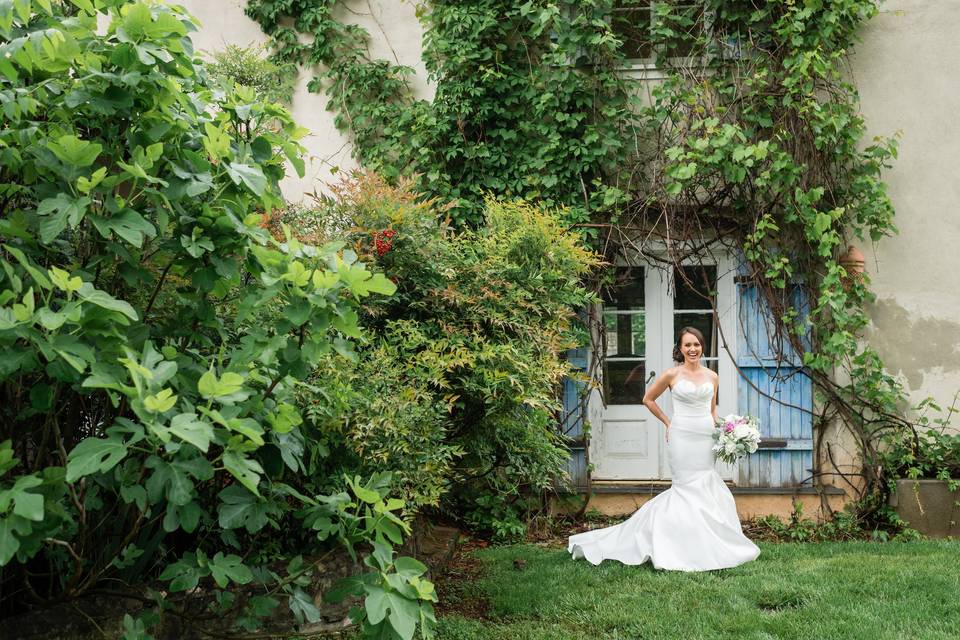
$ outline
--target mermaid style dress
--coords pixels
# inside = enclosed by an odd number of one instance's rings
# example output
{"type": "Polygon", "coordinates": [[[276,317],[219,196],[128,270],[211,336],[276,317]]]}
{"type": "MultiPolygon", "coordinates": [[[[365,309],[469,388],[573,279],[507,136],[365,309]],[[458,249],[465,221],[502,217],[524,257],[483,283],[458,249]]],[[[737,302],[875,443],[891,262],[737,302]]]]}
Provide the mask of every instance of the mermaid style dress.
{"type": "Polygon", "coordinates": [[[643,505],[628,519],[614,526],[573,535],[569,538],[568,549],[574,559],[583,558],[596,565],[606,559],[616,560],[629,565],[640,565],[649,560],[655,568],[680,571],[706,571],[734,567],[758,558],[760,551],[742,532],[733,496],[715,469],[712,432],[714,428],[710,410],[713,387],[709,381],[699,386],[682,377],[672,389],[674,413],[669,431],[668,454],[673,477],[672,486],[643,505]]]}

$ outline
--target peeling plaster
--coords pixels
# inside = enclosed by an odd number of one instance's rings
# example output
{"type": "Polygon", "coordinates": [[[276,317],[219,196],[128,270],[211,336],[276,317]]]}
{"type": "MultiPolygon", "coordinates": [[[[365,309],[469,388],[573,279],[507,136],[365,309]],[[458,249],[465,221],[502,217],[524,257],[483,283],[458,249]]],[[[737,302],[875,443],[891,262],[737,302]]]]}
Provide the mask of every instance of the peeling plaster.
{"type": "Polygon", "coordinates": [[[868,306],[867,310],[872,320],[872,326],[867,330],[866,337],[882,358],[887,369],[891,374],[903,376],[911,389],[916,390],[923,385],[925,374],[935,369],[942,372],[960,372],[960,322],[936,317],[925,317],[914,314],[896,302],[895,298],[886,298],[868,306]]]}

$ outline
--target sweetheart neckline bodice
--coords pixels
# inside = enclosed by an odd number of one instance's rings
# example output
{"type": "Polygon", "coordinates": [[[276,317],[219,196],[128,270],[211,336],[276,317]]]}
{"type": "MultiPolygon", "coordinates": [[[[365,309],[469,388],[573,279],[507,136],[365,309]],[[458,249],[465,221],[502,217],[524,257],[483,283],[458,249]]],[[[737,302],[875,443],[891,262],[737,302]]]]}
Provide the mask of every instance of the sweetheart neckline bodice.
{"type": "Polygon", "coordinates": [[[703,383],[698,384],[687,378],[681,377],[677,383],[673,386],[678,386],[681,382],[687,382],[695,386],[693,387],[699,388],[703,386],[708,385],[712,386],[712,381],[708,380],[703,383]]]}
{"type": "Polygon", "coordinates": [[[709,416],[711,403],[714,392],[712,380],[698,384],[686,378],[680,378],[672,389],[674,416],[709,416]],[[682,382],[687,382],[690,387],[682,386],[682,382]]]}

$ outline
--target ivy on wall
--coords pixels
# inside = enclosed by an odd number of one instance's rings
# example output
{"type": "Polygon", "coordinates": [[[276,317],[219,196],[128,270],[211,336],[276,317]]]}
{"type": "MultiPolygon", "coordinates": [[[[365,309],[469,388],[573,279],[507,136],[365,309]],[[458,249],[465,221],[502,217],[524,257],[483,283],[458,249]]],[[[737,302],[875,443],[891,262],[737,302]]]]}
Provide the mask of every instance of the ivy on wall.
{"type": "Polygon", "coordinates": [[[612,3],[571,1],[519,3],[507,0],[477,2],[437,1],[417,11],[424,25],[423,58],[437,93],[431,101],[415,100],[407,82],[414,70],[368,58],[364,29],[340,21],[338,1],[252,0],[246,10],[272,38],[275,56],[282,61],[321,66],[309,89],[326,93],[338,127],[350,133],[359,162],[389,178],[402,174],[418,174],[420,189],[457,205],[453,212],[456,223],[478,223],[484,193],[523,197],[569,207],[570,222],[588,222],[593,212],[622,200],[628,188],[617,179],[631,153],[637,101],[618,72],[623,59],[606,18],[612,3]]]}
{"type": "MultiPolygon", "coordinates": [[[[412,69],[368,58],[366,31],[342,20],[338,1],[250,0],[247,11],[273,39],[274,55],[281,61],[320,66],[310,89],[327,94],[338,126],[351,135],[359,162],[388,176],[417,175],[422,192],[456,203],[456,223],[477,223],[483,194],[514,195],[568,207],[569,222],[584,231],[609,260],[645,257],[668,267],[696,258],[713,245],[724,245],[744,255],[744,278],[761,290],[777,333],[774,342],[782,355],[798,352],[820,395],[819,431],[840,421],[857,437],[863,469],[842,477],[862,496],[865,515],[882,508],[882,482],[874,466],[879,435],[911,426],[897,411],[904,396],[896,380],[885,372],[878,354],[858,339],[868,320],[864,307],[872,298],[866,277],[849,277],[838,257],[852,238],[873,241],[896,232],[892,207],[880,174],[896,158],[895,140],[882,138],[867,143],[856,90],[844,73],[844,63],[862,25],[877,12],[878,0],[707,0],[684,3],[615,2],[611,0],[433,1],[418,6],[424,30],[423,58],[437,93],[432,101],[415,100],[408,84],[412,69]],[[624,50],[646,50],[657,79],[639,85],[624,50]],[[615,28],[615,16],[635,18],[631,34],[615,28]],[[667,252],[654,256],[653,243],[667,252]]],[[[818,467],[824,467],[834,453],[820,450],[818,467]]]]}

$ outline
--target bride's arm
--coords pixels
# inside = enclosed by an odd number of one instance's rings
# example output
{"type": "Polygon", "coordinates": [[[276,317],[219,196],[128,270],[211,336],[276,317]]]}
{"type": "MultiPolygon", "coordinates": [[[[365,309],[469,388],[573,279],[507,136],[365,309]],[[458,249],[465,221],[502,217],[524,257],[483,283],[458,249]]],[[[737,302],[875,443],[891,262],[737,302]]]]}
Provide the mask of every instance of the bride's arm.
{"type": "Polygon", "coordinates": [[[714,386],[714,392],[713,396],[711,400],[711,413],[715,425],[719,420],[717,410],[719,383],[718,377],[715,373],[712,377],[712,382],[714,386]]]}
{"type": "Polygon", "coordinates": [[[670,420],[666,414],[661,410],[656,401],[657,399],[671,384],[675,375],[675,371],[670,369],[657,378],[652,385],[648,387],[642,400],[642,404],[649,409],[652,414],[668,428],[670,425],[670,420]]]}

